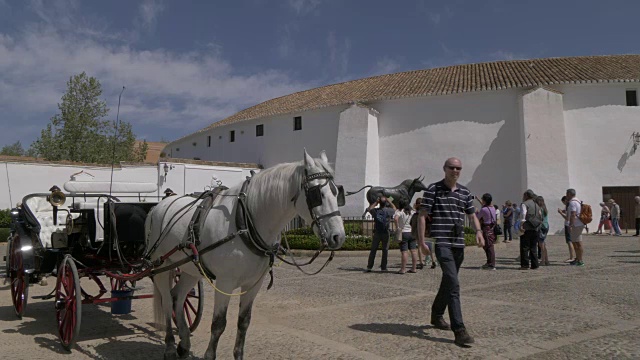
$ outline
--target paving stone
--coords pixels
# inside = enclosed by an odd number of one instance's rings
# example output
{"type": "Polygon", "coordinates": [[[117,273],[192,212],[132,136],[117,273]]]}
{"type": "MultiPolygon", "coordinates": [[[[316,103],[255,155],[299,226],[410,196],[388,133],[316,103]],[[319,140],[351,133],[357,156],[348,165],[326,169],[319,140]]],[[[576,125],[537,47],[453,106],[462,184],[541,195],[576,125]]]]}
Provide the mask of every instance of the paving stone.
{"type": "MultiPolygon", "coordinates": [[[[470,349],[454,346],[452,332],[436,330],[427,325],[430,308],[440,280],[440,269],[424,269],[415,274],[395,275],[400,263],[399,250],[390,251],[389,272],[362,273],[368,257],[365,251],[337,257],[320,275],[308,277],[287,264],[275,269],[275,287],[266,292],[266,282],[256,300],[245,348],[245,358],[250,359],[503,359],[635,359],[640,357],[640,290],[637,285],[640,274],[640,241],[631,237],[585,236],[585,267],[579,268],[563,263],[568,253],[563,236],[551,236],[547,242],[552,266],[521,272],[515,259],[519,252],[517,241],[497,247],[498,271],[485,271],[478,269],[485,261],[482,249],[470,248],[465,251],[465,261],[460,271],[464,320],[476,342],[470,349]]],[[[161,359],[164,351],[164,334],[153,327],[152,299],[134,300],[130,315],[111,316],[109,305],[84,305],[80,340],[70,356],[75,359],[161,359]]],[[[53,302],[30,299],[23,320],[16,319],[11,303],[9,287],[6,283],[0,289],[0,353],[4,359],[70,359],[58,342],[53,302]]],[[[200,326],[191,338],[194,358],[201,359],[209,342],[213,305],[213,289],[205,289],[205,313],[200,326]]],[[[239,299],[235,296],[230,303],[227,327],[220,341],[218,352],[220,359],[232,359],[239,299]]],[[[50,278],[48,286],[30,286],[30,296],[47,294],[55,285],[55,279],[50,278]]],[[[153,291],[150,279],[138,283],[140,294],[153,291]]],[[[86,279],[81,280],[90,292],[97,289],[86,279]]],[[[309,269],[317,269],[326,257],[320,257],[309,269]]],[[[300,256],[298,260],[303,261],[309,257],[300,256]]],[[[378,251],[377,266],[381,255],[378,251]]]]}

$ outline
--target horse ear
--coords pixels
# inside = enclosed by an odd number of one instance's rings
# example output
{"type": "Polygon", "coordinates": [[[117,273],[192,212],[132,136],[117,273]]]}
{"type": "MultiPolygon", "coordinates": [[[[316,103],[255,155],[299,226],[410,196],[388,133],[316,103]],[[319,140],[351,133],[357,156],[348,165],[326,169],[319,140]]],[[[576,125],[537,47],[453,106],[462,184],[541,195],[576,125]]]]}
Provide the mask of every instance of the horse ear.
{"type": "Polygon", "coordinates": [[[322,150],[320,153],[320,159],[321,159],[326,163],[328,164],[329,163],[325,150],[322,150]]]}
{"type": "Polygon", "coordinates": [[[310,168],[316,165],[312,157],[307,153],[306,148],[304,150],[304,161],[305,167],[310,168]]]}

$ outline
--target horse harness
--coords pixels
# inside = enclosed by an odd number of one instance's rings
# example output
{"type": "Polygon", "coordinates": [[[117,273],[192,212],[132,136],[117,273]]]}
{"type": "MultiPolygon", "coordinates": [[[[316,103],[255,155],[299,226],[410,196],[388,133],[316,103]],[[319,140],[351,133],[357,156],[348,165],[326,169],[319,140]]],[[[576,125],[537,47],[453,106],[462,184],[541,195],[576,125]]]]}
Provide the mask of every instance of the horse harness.
{"type": "MultiPolygon", "coordinates": [[[[324,172],[308,175],[305,169],[305,180],[301,186],[305,193],[306,200],[312,220],[312,227],[317,226],[321,239],[322,245],[307,263],[303,264],[296,263],[295,259],[291,262],[283,258],[278,252],[282,251],[284,255],[290,250],[288,244],[286,249],[281,246],[280,242],[270,245],[261,237],[255,226],[253,218],[247,207],[246,200],[246,191],[252,177],[247,177],[241,188],[236,205],[236,225],[238,231],[228,235],[224,238],[204,248],[197,250],[200,243],[200,235],[205,220],[215,201],[222,191],[229,189],[225,185],[192,196],[197,196],[196,200],[203,199],[197,207],[189,223],[187,233],[179,249],[191,248],[193,255],[168,266],[156,269],[152,272],[155,274],[178,267],[190,261],[194,261],[202,275],[215,281],[216,275],[200,260],[200,255],[211,251],[239,236],[251,251],[260,256],[268,256],[270,281],[267,290],[273,286],[273,265],[276,257],[287,264],[295,266],[306,274],[301,267],[311,264],[322,252],[327,245],[327,233],[320,220],[341,215],[338,210],[327,214],[319,215],[315,213],[314,208],[322,205],[321,187],[329,185],[332,192],[338,199],[338,206],[343,206],[345,202],[343,186],[334,184],[332,175],[328,172],[324,172]],[[319,179],[327,179],[323,184],[309,186],[310,182],[319,179]]],[[[315,274],[319,273],[334,257],[333,250],[327,261],[315,274]]],[[[299,195],[299,191],[291,200],[295,204],[299,195]]]]}

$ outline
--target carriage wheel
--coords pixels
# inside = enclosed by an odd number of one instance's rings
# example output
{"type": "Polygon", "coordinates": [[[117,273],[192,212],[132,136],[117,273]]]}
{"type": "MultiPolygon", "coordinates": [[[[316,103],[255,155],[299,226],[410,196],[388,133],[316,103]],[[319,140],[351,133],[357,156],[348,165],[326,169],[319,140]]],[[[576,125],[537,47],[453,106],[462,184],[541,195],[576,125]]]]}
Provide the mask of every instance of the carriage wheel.
{"type": "Polygon", "coordinates": [[[58,273],[56,288],[55,303],[59,337],[62,345],[66,350],[71,350],[75,343],[79,334],[81,322],[81,306],[82,302],[81,295],[82,292],[77,269],[73,260],[70,256],[66,256],[60,266],[58,273]]]}
{"type": "MultiPolygon", "coordinates": [[[[195,287],[190,290],[183,305],[183,312],[191,333],[195,331],[199,324],[203,315],[204,297],[204,288],[202,279],[200,279],[195,287]]],[[[180,278],[179,269],[174,279],[174,283],[178,282],[180,278]]],[[[176,318],[174,312],[173,317],[173,323],[177,326],[176,318]]]]}
{"type": "Polygon", "coordinates": [[[11,242],[10,248],[9,269],[11,284],[11,292],[14,309],[17,316],[21,319],[26,309],[28,295],[29,275],[24,272],[23,254],[22,254],[21,249],[20,238],[16,235],[11,242]]]}

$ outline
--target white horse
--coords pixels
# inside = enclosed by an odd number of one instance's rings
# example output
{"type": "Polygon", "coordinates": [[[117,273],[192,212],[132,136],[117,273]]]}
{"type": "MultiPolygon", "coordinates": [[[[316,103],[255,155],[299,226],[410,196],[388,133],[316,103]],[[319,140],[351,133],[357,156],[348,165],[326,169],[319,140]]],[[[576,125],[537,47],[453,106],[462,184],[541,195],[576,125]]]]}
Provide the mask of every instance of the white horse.
{"type": "MultiPolygon", "coordinates": [[[[304,161],[277,165],[253,176],[244,191],[246,208],[251,217],[254,230],[263,241],[263,248],[276,249],[281,229],[298,214],[309,223],[327,248],[333,250],[340,248],[345,240],[344,225],[337,207],[344,204],[342,187],[334,183],[332,169],[323,150],[318,160],[311,157],[304,150],[304,161]]],[[[216,290],[210,340],[204,359],[215,359],[218,342],[226,326],[226,315],[230,296],[222,294],[241,288],[238,328],[234,351],[234,359],[242,359],[246,334],[250,321],[252,304],[270,267],[270,257],[258,253],[251,241],[245,241],[237,234],[236,215],[241,185],[224,191],[216,199],[201,228],[199,250],[226,238],[232,239],[215,249],[200,256],[201,265],[216,276],[216,290]]],[[[193,261],[180,266],[181,272],[180,280],[173,289],[174,271],[165,271],[154,276],[154,311],[156,324],[166,324],[165,359],[188,357],[190,349],[190,334],[182,309],[187,294],[203,276],[193,261]],[[172,313],[174,309],[180,342],[176,348],[172,327],[172,313]]],[[[151,259],[156,260],[184,242],[195,207],[190,205],[194,198],[173,196],[161,201],[149,214],[146,225],[151,259]]],[[[163,267],[179,261],[190,255],[190,251],[177,251],[163,262],[163,267]]]]}

